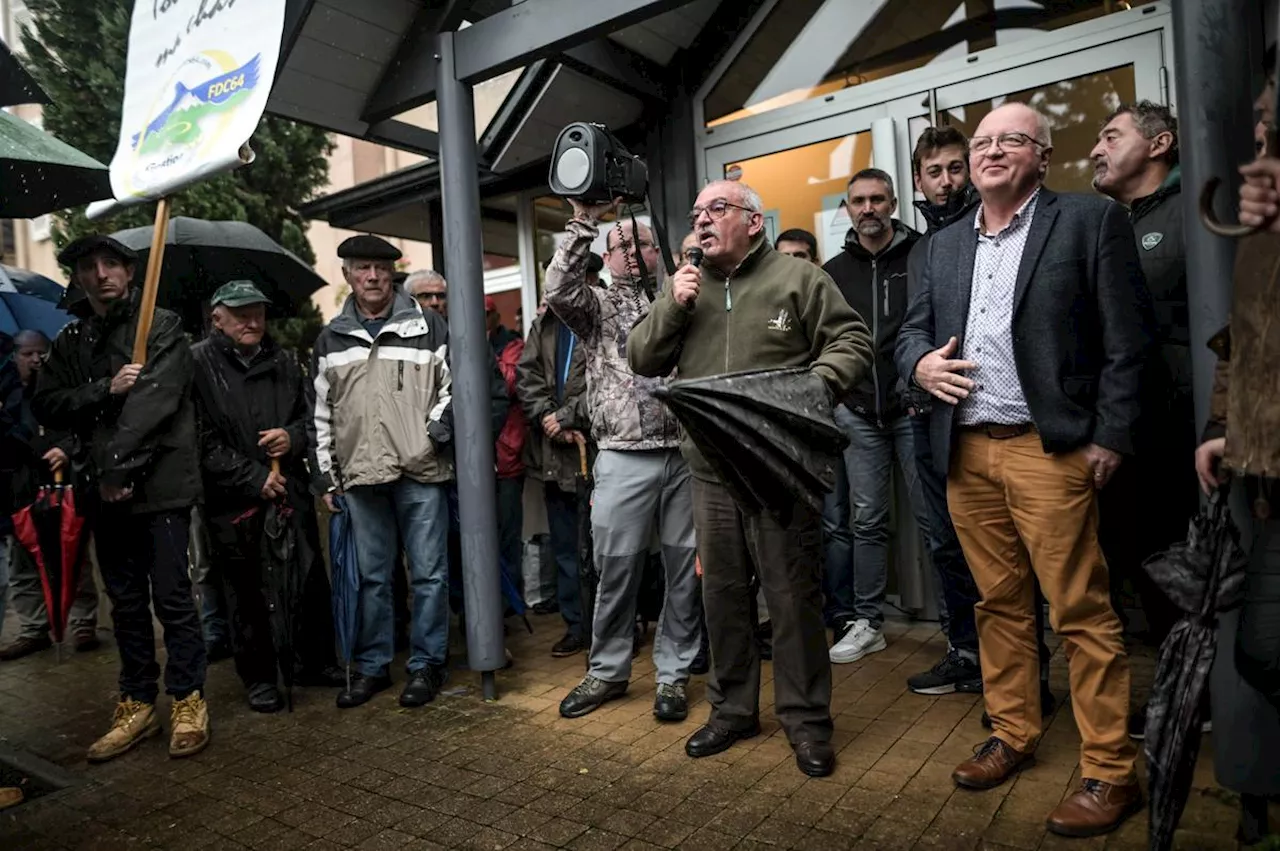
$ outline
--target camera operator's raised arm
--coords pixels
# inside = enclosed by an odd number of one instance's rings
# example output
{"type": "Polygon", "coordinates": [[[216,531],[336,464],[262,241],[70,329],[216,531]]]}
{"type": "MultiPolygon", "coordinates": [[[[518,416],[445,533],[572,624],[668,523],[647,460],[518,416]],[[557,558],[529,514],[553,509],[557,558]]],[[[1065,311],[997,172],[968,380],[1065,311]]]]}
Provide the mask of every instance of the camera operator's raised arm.
{"type": "Polygon", "coordinates": [[[547,305],[569,329],[585,341],[589,342],[599,337],[604,303],[602,292],[588,282],[588,267],[593,243],[599,234],[599,221],[602,216],[615,208],[613,203],[589,205],[574,199],[569,199],[575,214],[566,225],[567,235],[558,248],[547,270],[544,293],[547,305]]]}

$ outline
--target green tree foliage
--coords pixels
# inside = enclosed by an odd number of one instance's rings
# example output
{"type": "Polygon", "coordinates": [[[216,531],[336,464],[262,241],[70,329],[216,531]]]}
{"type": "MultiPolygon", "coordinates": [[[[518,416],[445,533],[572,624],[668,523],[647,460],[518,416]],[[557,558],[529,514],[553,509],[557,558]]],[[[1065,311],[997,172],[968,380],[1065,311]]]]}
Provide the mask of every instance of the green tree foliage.
{"type": "MultiPolygon", "coordinates": [[[[53,101],[43,109],[45,130],[107,164],[115,154],[121,117],[128,37],[134,0],[27,0],[34,23],[22,33],[28,57],[26,65],[53,101]]],[[[267,114],[250,143],[257,157],[253,164],[201,182],[171,197],[171,215],[249,222],[306,261],[314,264],[315,256],[306,237],[307,223],[297,210],[328,182],[328,155],[334,145],[325,131],[267,114]]],[[[152,225],[155,205],[138,205],[100,221],[90,222],[79,209],[58,217],[54,229],[58,247],[88,232],[152,225]]],[[[308,348],[321,327],[320,312],[307,302],[295,317],[274,323],[272,332],[283,344],[308,348]]]]}

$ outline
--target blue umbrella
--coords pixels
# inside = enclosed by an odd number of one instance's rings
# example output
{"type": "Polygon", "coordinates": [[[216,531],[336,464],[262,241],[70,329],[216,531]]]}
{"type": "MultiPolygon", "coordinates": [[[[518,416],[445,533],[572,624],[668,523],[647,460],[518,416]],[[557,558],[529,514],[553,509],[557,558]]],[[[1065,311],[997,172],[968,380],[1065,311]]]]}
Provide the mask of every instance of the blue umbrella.
{"type": "Polygon", "coordinates": [[[39,331],[52,340],[63,327],[72,320],[72,316],[39,297],[10,291],[0,290],[0,331],[12,336],[23,330],[32,330],[39,331]]]}
{"type": "Polygon", "coordinates": [[[350,691],[350,671],[353,660],[354,644],[357,627],[359,594],[359,578],[356,547],[353,527],[344,497],[335,494],[334,501],[339,511],[331,515],[329,543],[332,577],[332,610],[338,651],[345,664],[347,675],[347,687],[350,691]]]}
{"type": "Polygon", "coordinates": [[[11,287],[16,292],[37,297],[56,305],[61,301],[65,294],[65,288],[49,278],[31,271],[7,265],[0,265],[0,290],[7,290],[11,287]]]}

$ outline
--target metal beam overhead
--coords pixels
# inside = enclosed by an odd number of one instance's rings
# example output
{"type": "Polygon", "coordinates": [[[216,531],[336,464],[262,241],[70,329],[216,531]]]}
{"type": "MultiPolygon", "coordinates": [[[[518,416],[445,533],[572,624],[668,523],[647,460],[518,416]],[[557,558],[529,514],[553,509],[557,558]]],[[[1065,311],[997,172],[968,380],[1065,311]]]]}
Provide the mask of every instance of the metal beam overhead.
{"type": "Polygon", "coordinates": [[[561,63],[627,93],[646,100],[663,101],[667,98],[666,70],[661,66],[623,46],[610,41],[606,38],[599,38],[565,51],[559,59],[561,63]]]}
{"type": "Polygon", "coordinates": [[[315,4],[315,0],[286,0],[282,40],[275,76],[277,80],[285,68],[287,60],[303,30],[308,16],[315,4]]]}
{"type": "Polygon", "coordinates": [[[432,101],[436,98],[437,69],[439,64],[435,39],[438,33],[456,28],[462,21],[466,11],[472,4],[466,0],[448,0],[448,2],[427,4],[418,14],[412,26],[403,38],[394,58],[366,104],[362,117],[364,121],[375,124],[432,101]]]}
{"type": "Polygon", "coordinates": [[[436,132],[401,121],[390,119],[376,123],[370,126],[364,136],[367,140],[421,155],[435,158],[439,156],[439,137],[436,132]]]}
{"type": "Polygon", "coordinates": [[[579,0],[527,0],[508,9],[478,22],[456,34],[458,80],[474,85],[540,58],[549,57],[626,27],[649,19],[689,4],[693,0],[600,0],[587,4],[579,0]]]}

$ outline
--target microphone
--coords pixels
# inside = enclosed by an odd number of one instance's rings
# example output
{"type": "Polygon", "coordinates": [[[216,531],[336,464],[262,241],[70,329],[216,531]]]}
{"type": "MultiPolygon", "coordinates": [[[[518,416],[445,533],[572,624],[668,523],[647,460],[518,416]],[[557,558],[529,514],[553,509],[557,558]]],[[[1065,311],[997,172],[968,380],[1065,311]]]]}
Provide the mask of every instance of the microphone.
{"type": "Polygon", "coordinates": [[[699,247],[690,247],[686,252],[689,265],[699,269],[704,259],[704,251],[699,247]]]}

